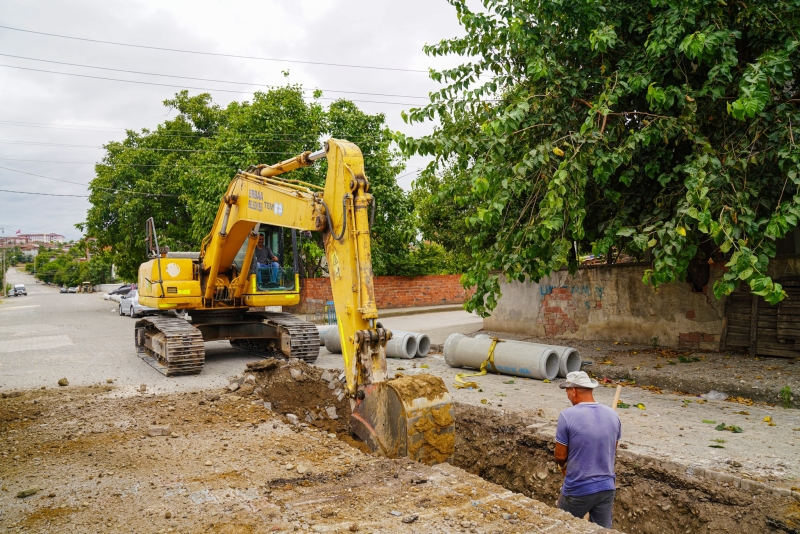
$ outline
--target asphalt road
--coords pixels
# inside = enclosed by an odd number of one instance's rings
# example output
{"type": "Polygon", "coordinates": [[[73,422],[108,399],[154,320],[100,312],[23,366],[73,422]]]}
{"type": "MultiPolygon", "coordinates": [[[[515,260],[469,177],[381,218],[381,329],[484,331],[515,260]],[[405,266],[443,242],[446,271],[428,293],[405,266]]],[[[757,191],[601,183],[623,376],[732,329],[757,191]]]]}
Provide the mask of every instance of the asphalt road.
{"type": "MultiPolygon", "coordinates": [[[[188,391],[226,386],[229,377],[242,372],[246,363],[255,359],[232,348],[227,341],[207,343],[205,368],[200,375],[166,378],[136,356],[133,340],[134,320],[126,316],[118,316],[116,303],[104,300],[101,293],[83,294],[60,294],[58,288],[35,283],[33,276],[11,269],[8,273],[8,283],[26,285],[29,296],[11,297],[0,302],[0,391],[56,386],[59,378],[68,378],[70,385],[88,385],[113,379],[115,384],[135,386],[146,384],[149,390],[161,392],[188,391]]],[[[442,343],[451,332],[469,333],[481,329],[481,319],[462,311],[387,318],[383,323],[389,328],[427,332],[435,343],[442,343]]]]}

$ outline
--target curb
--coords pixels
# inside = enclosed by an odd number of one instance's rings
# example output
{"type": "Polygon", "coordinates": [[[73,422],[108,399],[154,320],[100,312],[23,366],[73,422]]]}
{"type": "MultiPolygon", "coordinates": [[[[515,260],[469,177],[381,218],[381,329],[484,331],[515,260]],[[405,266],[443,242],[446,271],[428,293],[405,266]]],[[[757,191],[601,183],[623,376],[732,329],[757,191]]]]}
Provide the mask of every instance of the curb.
{"type": "Polygon", "coordinates": [[[464,309],[462,305],[454,305],[452,306],[444,306],[440,308],[432,309],[405,309],[401,308],[394,311],[387,311],[380,315],[381,318],[405,316],[418,315],[432,313],[455,311],[461,311],[464,309]]]}

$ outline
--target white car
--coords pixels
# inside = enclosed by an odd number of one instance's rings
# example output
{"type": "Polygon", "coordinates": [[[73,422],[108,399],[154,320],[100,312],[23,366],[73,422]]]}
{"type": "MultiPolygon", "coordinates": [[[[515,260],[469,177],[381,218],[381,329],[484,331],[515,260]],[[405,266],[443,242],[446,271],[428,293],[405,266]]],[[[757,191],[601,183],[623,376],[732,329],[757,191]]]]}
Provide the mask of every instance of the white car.
{"type": "MultiPolygon", "coordinates": [[[[131,290],[128,294],[123,296],[119,301],[119,316],[128,315],[132,318],[135,318],[139,316],[161,312],[157,309],[141,305],[138,299],[138,290],[131,290]]],[[[112,295],[113,297],[117,295],[112,295]]]]}
{"type": "Polygon", "coordinates": [[[23,295],[27,296],[27,292],[26,287],[22,284],[18,284],[13,287],[13,288],[9,294],[9,296],[13,295],[14,297],[18,296],[23,295]]]}

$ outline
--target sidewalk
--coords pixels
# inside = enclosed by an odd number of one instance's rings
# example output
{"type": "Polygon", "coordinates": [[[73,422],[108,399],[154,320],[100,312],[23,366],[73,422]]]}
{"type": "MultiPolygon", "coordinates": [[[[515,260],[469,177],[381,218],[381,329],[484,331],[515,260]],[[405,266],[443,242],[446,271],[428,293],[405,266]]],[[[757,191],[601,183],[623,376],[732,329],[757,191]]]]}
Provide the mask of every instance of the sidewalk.
{"type": "MultiPolygon", "coordinates": [[[[464,311],[463,304],[446,304],[444,305],[427,306],[400,308],[378,309],[378,315],[380,319],[405,316],[434,313],[458,311],[464,311]]],[[[327,319],[324,315],[321,319],[313,320],[313,314],[294,314],[297,318],[319,324],[326,324],[327,319]]]]}
{"type": "Polygon", "coordinates": [[[426,306],[402,308],[378,309],[378,315],[382,318],[415,315],[422,314],[464,310],[463,304],[444,304],[446,305],[426,306]]]}

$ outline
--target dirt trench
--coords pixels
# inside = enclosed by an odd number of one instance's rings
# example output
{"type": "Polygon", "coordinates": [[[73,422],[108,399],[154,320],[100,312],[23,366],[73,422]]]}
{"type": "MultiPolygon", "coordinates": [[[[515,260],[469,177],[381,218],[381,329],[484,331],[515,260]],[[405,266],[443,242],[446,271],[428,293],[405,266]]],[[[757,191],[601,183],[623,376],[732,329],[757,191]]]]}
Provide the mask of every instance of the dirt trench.
{"type": "MultiPolygon", "coordinates": [[[[762,487],[744,489],[733,483],[691,476],[685,469],[666,467],[659,462],[629,454],[621,454],[617,461],[617,494],[614,510],[614,528],[632,534],[645,533],[800,532],[800,503],[789,497],[776,495],[762,487]]],[[[503,413],[499,410],[456,403],[456,449],[452,464],[491,482],[554,507],[563,479],[553,459],[554,443],[551,436],[542,436],[536,429],[544,425],[534,417],[503,413]]],[[[366,452],[366,447],[350,435],[348,426],[349,406],[346,398],[338,402],[334,394],[342,383],[337,381],[338,371],[325,371],[294,360],[257,373],[260,397],[273,403],[273,409],[283,414],[292,413],[309,424],[336,434],[338,438],[366,452]],[[326,419],[325,406],[335,404],[338,420],[326,419]]]]}
{"type": "MultiPolygon", "coordinates": [[[[687,472],[665,467],[657,462],[622,454],[616,462],[617,492],[614,508],[614,528],[629,533],[664,533],[775,532],[800,533],[800,504],[791,497],[777,496],[765,489],[745,490],[728,483],[688,476],[687,472]]],[[[454,464],[489,481],[553,506],[558,496],[563,478],[553,459],[554,441],[549,437],[544,437],[527,428],[536,421],[490,409],[456,404],[456,452],[454,464]]]]}

